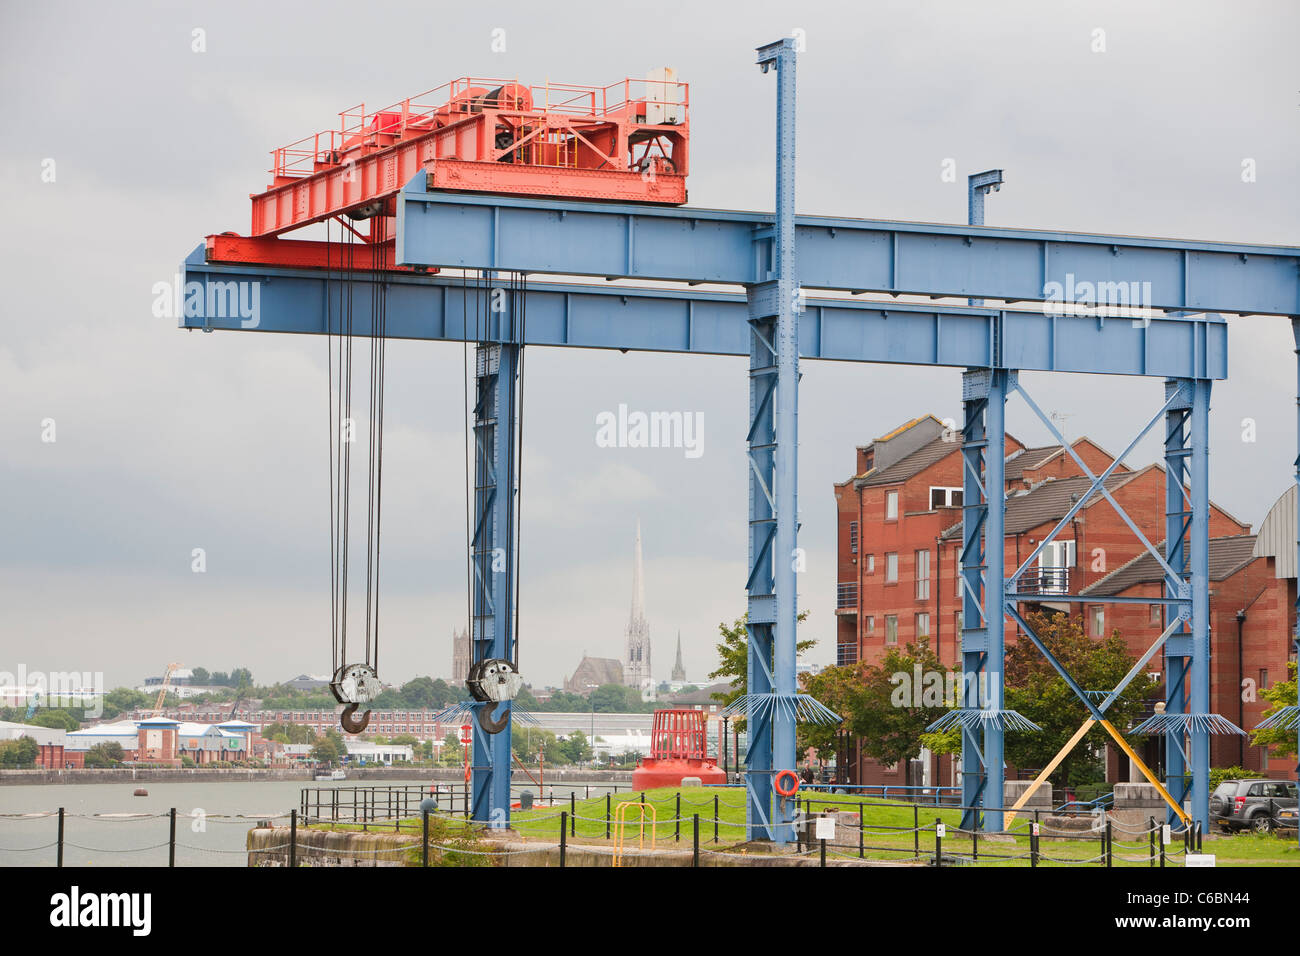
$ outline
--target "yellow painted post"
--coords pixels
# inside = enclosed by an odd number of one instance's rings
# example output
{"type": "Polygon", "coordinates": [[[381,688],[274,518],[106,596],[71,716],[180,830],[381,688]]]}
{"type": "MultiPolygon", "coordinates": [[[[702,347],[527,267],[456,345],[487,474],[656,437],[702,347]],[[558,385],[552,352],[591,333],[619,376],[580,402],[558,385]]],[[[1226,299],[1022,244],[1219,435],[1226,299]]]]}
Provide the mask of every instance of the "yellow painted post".
{"type": "Polygon", "coordinates": [[[1162,797],[1185,824],[1190,823],[1190,817],[1182,807],[1171,796],[1152,772],[1143,762],[1109,721],[1103,720],[1101,724],[1129,758],[1139,769],[1146,778],[1157,790],[1162,797]]]}
{"type": "Polygon", "coordinates": [[[1045,768],[1039,774],[1028,789],[1020,796],[1006,816],[1004,822],[1004,828],[1009,830],[1016,814],[1055,770],[1060,763],[1096,723],[1092,718],[1088,718],[1045,768]]]}

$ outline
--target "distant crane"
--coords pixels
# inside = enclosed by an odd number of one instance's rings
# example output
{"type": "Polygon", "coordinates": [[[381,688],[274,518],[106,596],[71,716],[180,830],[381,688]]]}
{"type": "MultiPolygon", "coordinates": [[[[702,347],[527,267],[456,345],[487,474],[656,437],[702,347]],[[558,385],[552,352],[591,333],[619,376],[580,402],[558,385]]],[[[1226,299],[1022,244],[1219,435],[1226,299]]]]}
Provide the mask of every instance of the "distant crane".
{"type": "Polygon", "coordinates": [[[180,668],[182,664],[178,662],[168,663],[162,684],[153,708],[148,714],[149,717],[157,717],[161,715],[166,694],[170,686],[171,679],[176,670],[180,668]]]}

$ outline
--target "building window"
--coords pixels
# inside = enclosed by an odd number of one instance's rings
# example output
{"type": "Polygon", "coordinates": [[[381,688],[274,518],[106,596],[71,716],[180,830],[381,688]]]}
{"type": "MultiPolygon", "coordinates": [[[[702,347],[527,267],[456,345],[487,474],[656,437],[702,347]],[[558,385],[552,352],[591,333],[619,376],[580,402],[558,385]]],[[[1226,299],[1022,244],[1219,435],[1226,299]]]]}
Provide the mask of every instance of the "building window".
{"type": "Polygon", "coordinates": [[[888,491],[886,494],[886,509],[885,520],[897,520],[898,516],[898,491],[888,491]]]}
{"type": "Polygon", "coordinates": [[[1162,622],[1162,605],[1158,604],[1152,604],[1149,606],[1150,614],[1149,623],[1155,625],[1160,625],[1162,622]]]}
{"type": "Polygon", "coordinates": [[[849,542],[850,552],[856,554],[858,551],[858,530],[859,526],[857,521],[851,521],[849,525],[849,542]]]}
{"type": "Polygon", "coordinates": [[[837,584],[837,608],[844,609],[857,607],[858,592],[858,586],[856,582],[842,583],[837,584]]]}
{"type": "Polygon", "coordinates": [[[869,636],[874,634],[874,623],[875,621],[874,616],[866,616],[865,633],[869,636]]]}
{"type": "Polygon", "coordinates": [[[898,619],[896,615],[887,615],[885,618],[885,643],[888,645],[897,645],[897,633],[898,619]]]}
{"type": "Polygon", "coordinates": [[[1093,637],[1102,637],[1104,633],[1105,620],[1104,619],[1104,607],[1100,606],[1094,606],[1091,610],[1091,632],[1093,637]]]}
{"type": "Polygon", "coordinates": [[[1259,672],[1258,679],[1257,690],[1263,690],[1268,687],[1269,673],[1267,669],[1260,669],[1259,672]]]}
{"type": "Polygon", "coordinates": [[[896,583],[898,580],[898,557],[897,553],[886,553],[885,558],[886,565],[885,570],[885,579],[886,583],[896,583]]]}
{"type": "Polygon", "coordinates": [[[930,509],[934,510],[946,507],[961,507],[963,503],[963,489],[959,487],[939,487],[931,486],[930,491],[930,509]]]}
{"type": "Polygon", "coordinates": [[[867,555],[866,573],[874,573],[875,568],[874,555],[875,554],[867,555]]]}
{"type": "MultiPolygon", "coordinates": [[[[954,633],[958,641],[960,641],[964,624],[963,613],[962,611],[956,611],[954,614],[954,633]]],[[[960,647],[960,643],[958,643],[958,647],[960,647]]]]}
{"type": "Polygon", "coordinates": [[[930,596],[930,554],[928,550],[917,550],[915,556],[916,600],[928,600],[930,596]]]}
{"type": "Polygon", "coordinates": [[[844,666],[856,663],[857,659],[857,648],[856,644],[850,643],[839,643],[837,646],[837,666],[844,666]]]}
{"type": "Polygon", "coordinates": [[[917,639],[929,637],[930,631],[930,617],[929,613],[917,613],[915,621],[915,631],[917,639]]]}

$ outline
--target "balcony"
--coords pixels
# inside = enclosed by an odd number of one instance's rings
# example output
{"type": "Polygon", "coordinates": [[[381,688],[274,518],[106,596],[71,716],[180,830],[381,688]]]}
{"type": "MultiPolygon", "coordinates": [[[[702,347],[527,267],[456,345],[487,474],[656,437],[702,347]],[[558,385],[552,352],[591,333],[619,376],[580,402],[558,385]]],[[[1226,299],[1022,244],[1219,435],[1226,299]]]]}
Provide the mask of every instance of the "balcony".
{"type": "Polygon", "coordinates": [[[837,655],[836,666],[842,666],[851,665],[856,663],[858,659],[858,649],[856,643],[841,643],[837,645],[837,655]]]}
{"type": "Polygon", "coordinates": [[[1027,570],[1021,579],[1020,591],[1049,595],[1070,593],[1074,569],[1070,567],[1039,566],[1027,570]]]}
{"type": "Polygon", "coordinates": [[[836,614],[856,614],[858,603],[858,586],[855,582],[837,584],[837,597],[836,614]]]}

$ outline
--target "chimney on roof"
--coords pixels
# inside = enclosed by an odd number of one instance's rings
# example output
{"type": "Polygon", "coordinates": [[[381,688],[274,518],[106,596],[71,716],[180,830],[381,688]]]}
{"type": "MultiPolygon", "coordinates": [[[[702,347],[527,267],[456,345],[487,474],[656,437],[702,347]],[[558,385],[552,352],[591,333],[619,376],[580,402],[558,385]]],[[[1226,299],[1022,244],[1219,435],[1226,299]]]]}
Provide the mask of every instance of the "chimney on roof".
{"type": "Polygon", "coordinates": [[[885,469],[933,441],[940,438],[945,430],[943,424],[931,416],[926,416],[910,426],[887,438],[876,440],[873,444],[874,459],[873,463],[874,469],[885,469]]]}

